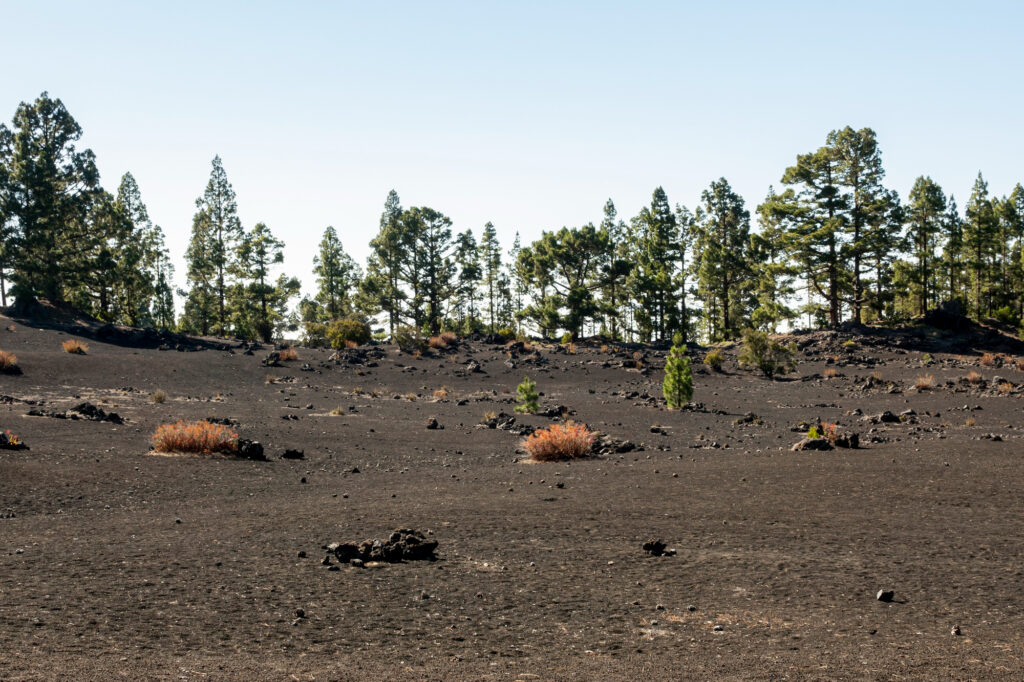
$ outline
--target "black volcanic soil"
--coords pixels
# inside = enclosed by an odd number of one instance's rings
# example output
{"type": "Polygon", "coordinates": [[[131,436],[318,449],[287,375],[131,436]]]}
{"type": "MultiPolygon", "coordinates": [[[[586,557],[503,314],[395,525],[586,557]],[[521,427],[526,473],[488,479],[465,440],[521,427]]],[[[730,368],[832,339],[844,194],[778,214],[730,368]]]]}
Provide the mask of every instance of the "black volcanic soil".
{"type": "MultiPolygon", "coordinates": [[[[695,410],[666,412],[659,394],[665,352],[646,350],[635,368],[632,353],[580,343],[573,355],[554,345],[510,362],[503,346],[474,341],[433,357],[411,357],[390,346],[373,347],[367,358],[332,362],[329,351],[299,349],[300,359],[275,369],[260,366],[268,347],[247,356],[239,345],[210,342],[194,353],[178,339],[163,345],[83,329],[91,348],[83,357],[60,351],[68,332],[0,318],[0,348],[17,353],[23,376],[0,375],[0,430],[10,429],[32,449],[0,452],[0,679],[846,679],[1024,679],[1024,456],[1021,413],[1024,371],[979,365],[981,351],[1020,348],[998,335],[824,333],[802,335],[798,372],[774,383],[737,368],[733,348],[721,373],[695,372],[695,410]],[[476,427],[486,412],[512,412],[514,388],[525,374],[536,380],[543,407],[566,406],[573,418],[639,449],[570,463],[528,464],[514,432],[476,427]],[[263,443],[269,462],[149,454],[149,437],[161,422],[209,417],[234,419],[239,436],[263,443]],[[436,561],[322,566],[325,544],[387,537],[395,527],[419,530],[438,543],[436,561]],[[799,423],[820,419],[860,433],[863,449],[792,453],[799,423]],[[63,413],[84,401],[123,417],[125,424],[27,415],[29,411],[63,413]],[[652,537],[664,540],[676,556],[648,557],[640,546],[652,537]],[[894,424],[861,421],[883,411],[915,411],[894,424]],[[912,385],[929,373],[937,387],[919,392],[912,385]],[[280,459],[286,449],[303,450],[304,460],[280,459]],[[894,590],[892,603],[875,600],[879,589],[894,590]],[[960,381],[972,369],[988,383],[960,381]],[[1014,385],[999,390],[991,384],[997,375],[1014,385]],[[166,403],[151,402],[157,388],[167,392],[166,403]]],[[[518,422],[540,427],[552,420],[531,415],[518,422]]]]}

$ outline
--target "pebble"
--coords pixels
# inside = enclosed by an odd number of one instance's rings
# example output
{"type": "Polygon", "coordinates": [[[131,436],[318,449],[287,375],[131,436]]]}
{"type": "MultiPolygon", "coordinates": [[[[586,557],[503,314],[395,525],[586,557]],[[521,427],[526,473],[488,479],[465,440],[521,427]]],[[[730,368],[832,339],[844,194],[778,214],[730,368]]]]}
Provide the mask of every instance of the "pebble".
{"type": "Polygon", "coordinates": [[[879,592],[875,595],[877,600],[883,602],[891,602],[894,597],[894,591],[890,590],[883,590],[885,589],[877,591],[879,592]]]}

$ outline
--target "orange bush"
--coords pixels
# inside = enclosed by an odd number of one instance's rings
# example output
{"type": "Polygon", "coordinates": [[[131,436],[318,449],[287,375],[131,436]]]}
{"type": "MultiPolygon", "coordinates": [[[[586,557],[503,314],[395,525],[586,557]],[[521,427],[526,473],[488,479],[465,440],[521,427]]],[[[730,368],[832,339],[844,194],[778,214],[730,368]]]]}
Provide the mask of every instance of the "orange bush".
{"type": "Polygon", "coordinates": [[[587,456],[591,452],[595,437],[593,433],[583,424],[576,424],[570,421],[564,425],[553,424],[546,428],[534,432],[523,441],[523,446],[534,461],[553,461],[577,458],[587,456]]]}
{"type": "Polygon", "coordinates": [[[5,372],[13,369],[17,367],[17,356],[10,352],[0,350],[0,370],[5,372]]]}
{"type": "Polygon", "coordinates": [[[972,370],[965,377],[968,382],[972,384],[980,384],[983,380],[983,376],[979,373],[972,370]]]}
{"type": "Polygon", "coordinates": [[[826,368],[823,372],[823,376],[826,378],[836,378],[839,374],[838,370],[831,368],[826,368]]]}
{"type": "Polygon", "coordinates": [[[279,361],[289,361],[298,360],[299,356],[297,352],[294,348],[285,348],[279,351],[279,361]]]}
{"type": "Polygon", "coordinates": [[[1002,362],[1002,358],[992,353],[984,353],[980,360],[980,364],[987,367],[996,367],[1001,366],[1002,362]]]}
{"type": "Polygon", "coordinates": [[[68,339],[61,344],[64,351],[71,354],[78,354],[82,355],[86,354],[89,348],[88,343],[81,342],[76,339],[68,339]]]}
{"type": "Polygon", "coordinates": [[[358,342],[354,340],[350,339],[346,339],[344,342],[344,347],[347,349],[353,349],[358,347],[358,342]]]}
{"type": "Polygon", "coordinates": [[[915,381],[915,387],[919,390],[926,390],[934,388],[936,386],[934,377],[930,374],[918,377],[915,381]]]}
{"type": "Polygon", "coordinates": [[[457,342],[457,336],[454,332],[446,331],[437,336],[433,336],[428,339],[428,346],[431,348],[441,350],[445,349],[457,342]]]}
{"type": "Polygon", "coordinates": [[[236,450],[238,435],[226,426],[205,421],[189,422],[181,420],[173,424],[160,425],[152,438],[154,450],[160,452],[204,453],[223,452],[232,452],[236,450]]]}

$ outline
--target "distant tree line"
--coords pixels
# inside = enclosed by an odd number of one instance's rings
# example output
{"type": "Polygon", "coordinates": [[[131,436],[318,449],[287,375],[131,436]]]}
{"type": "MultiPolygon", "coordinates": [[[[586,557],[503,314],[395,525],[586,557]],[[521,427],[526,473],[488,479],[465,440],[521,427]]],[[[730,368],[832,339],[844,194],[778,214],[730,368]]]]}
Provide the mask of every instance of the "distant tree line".
{"type": "Polygon", "coordinates": [[[114,196],[101,187],[92,152],[75,148],[82,131],[61,103],[44,95],[19,107],[10,129],[0,124],[0,296],[26,302],[40,298],[71,304],[107,321],[266,341],[302,328],[311,339],[330,322],[351,318],[377,321],[392,335],[406,327],[422,333],[527,332],[551,338],[599,335],[619,340],[668,341],[678,332],[687,340],[717,341],[737,338],[745,328],[772,332],[784,327],[828,327],[844,322],[895,322],[910,319],[945,301],[958,301],[970,315],[1020,325],[1024,300],[1024,188],[1018,183],[1006,197],[992,196],[980,172],[963,212],[932,178],[919,176],[905,200],[885,186],[881,152],[871,128],[833,130],[819,149],[798,156],[754,211],[758,229],[752,229],[750,210],[724,177],[710,183],[693,209],[671,202],[659,186],[648,204],[626,222],[608,199],[600,223],[547,231],[531,244],[521,245],[518,232],[509,251],[502,248],[493,223],[456,233],[448,216],[430,207],[403,207],[396,191],[388,194],[365,269],[345,251],[334,227],[326,227],[313,264],[317,294],[291,305],[300,292],[299,280],[276,272],[283,261],[283,244],[263,222],[246,231],[238,218],[236,198],[219,157],[213,160],[209,182],[196,203],[188,252],[183,313],[175,319],[173,271],[160,227],[151,223],[133,176],[125,174],[114,196]]]}

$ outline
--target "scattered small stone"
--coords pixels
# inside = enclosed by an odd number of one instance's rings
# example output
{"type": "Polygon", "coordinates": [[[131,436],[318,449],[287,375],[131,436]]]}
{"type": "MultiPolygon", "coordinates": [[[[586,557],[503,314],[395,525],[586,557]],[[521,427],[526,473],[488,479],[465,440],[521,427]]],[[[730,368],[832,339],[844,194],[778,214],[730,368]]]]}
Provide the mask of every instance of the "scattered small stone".
{"type": "Polygon", "coordinates": [[[888,603],[893,601],[894,597],[894,591],[890,590],[885,590],[883,589],[878,591],[875,598],[879,601],[888,603]]]}
{"type": "Polygon", "coordinates": [[[442,428],[439,424],[438,420],[434,417],[429,417],[426,424],[426,428],[429,430],[436,430],[442,428]]]}
{"type": "Polygon", "coordinates": [[[296,617],[300,619],[305,618],[306,614],[303,608],[296,608],[295,613],[296,617]]]}
{"type": "Polygon", "coordinates": [[[954,625],[951,630],[951,635],[954,636],[960,636],[962,633],[960,628],[958,625],[954,625]]]}
{"type": "Polygon", "coordinates": [[[281,456],[282,459],[296,460],[300,460],[304,459],[304,451],[295,449],[286,449],[281,456]]]}

